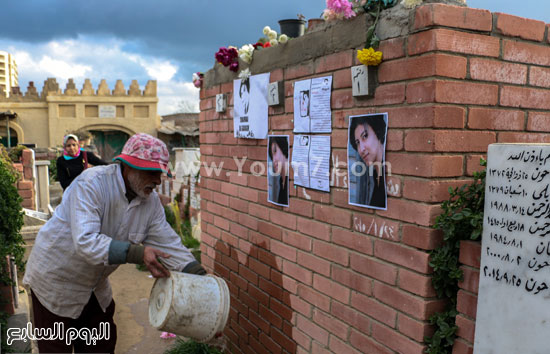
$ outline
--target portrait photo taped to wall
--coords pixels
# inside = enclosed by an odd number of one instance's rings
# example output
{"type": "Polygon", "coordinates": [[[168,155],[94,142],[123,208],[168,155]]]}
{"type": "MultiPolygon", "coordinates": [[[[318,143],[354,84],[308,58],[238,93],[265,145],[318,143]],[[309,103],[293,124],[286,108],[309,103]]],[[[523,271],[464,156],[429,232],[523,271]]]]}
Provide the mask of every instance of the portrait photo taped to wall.
{"type": "Polygon", "coordinates": [[[289,206],[289,135],[268,135],[268,152],[267,156],[268,162],[268,201],[277,205],[284,206],[289,206]]]}
{"type": "Polygon", "coordinates": [[[387,210],[387,203],[386,174],[388,173],[385,161],[385,150],[386,142],[388,117],[387,113],[381,113],[379,114],[373,114],[349,116],[348,144],[348,160],[349,204],[369,208],[387,210]]]}

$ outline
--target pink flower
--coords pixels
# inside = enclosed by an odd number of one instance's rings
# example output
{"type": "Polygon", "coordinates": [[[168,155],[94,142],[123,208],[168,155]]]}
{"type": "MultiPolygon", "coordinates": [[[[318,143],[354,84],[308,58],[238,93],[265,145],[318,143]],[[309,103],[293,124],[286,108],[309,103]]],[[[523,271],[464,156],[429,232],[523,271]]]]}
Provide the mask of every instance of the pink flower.
{"type": "Polygon", "coordinates": [[[336,14],[340,14],[342,15],[347,19],[354,17],[356,15],[352,8],[352,4],[350,1],[346,0],[326,0],[327,9],[330,10],[336,14]]]}

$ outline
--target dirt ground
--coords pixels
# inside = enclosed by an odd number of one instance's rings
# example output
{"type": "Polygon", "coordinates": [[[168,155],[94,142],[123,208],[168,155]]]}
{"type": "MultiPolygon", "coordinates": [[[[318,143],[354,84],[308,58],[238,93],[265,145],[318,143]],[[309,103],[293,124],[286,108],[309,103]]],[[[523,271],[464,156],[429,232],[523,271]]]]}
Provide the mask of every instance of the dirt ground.
{"type": "Polygon", "coordinates": [[[175,343],[175,339],[164,339],[160,338],[161,333],[149,325],[148,312],[148,301],[150,292],[154,282],[154,278],[149,278],[150,273],[137,270],[135,265],[131,264],[123,264],[109,277],[113,291],[113,295],[116,306],[114,320],[117,326],[117,338],[116,354],[161,354],[172,345],[175,343]]]}

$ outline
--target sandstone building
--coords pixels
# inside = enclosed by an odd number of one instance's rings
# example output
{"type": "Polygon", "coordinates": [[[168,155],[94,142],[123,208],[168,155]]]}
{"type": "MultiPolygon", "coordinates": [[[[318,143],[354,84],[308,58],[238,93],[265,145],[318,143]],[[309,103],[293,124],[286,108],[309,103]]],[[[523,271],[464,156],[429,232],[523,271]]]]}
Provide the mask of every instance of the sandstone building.
{"type": "Polygon", "coordinates": [[[0,51],[0,95],[7,97],[9,97],[10,92],[12,87],[18,87],[18,75],[17,66],[14,57],[10,54],[4,51],[0,51]]]}

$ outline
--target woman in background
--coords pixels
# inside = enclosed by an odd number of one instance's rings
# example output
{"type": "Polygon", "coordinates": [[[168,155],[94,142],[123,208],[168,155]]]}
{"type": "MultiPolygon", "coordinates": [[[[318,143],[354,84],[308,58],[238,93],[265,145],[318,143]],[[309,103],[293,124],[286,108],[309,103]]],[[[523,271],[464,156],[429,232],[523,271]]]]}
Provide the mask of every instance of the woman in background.
{"type": "Polygon", "coordinates": [[[98,157],[94,154],[86,151],[80,148],[78,137],[72,134],[67,134],[63,140],[63,146],[64,148],[63,155],[58,158],[56,163],[57,169],[57,177],[64,191],[81,172],[88,167],[88,163],[95,166],[100,165],[107,165],[108,163],[98,157]]]}

